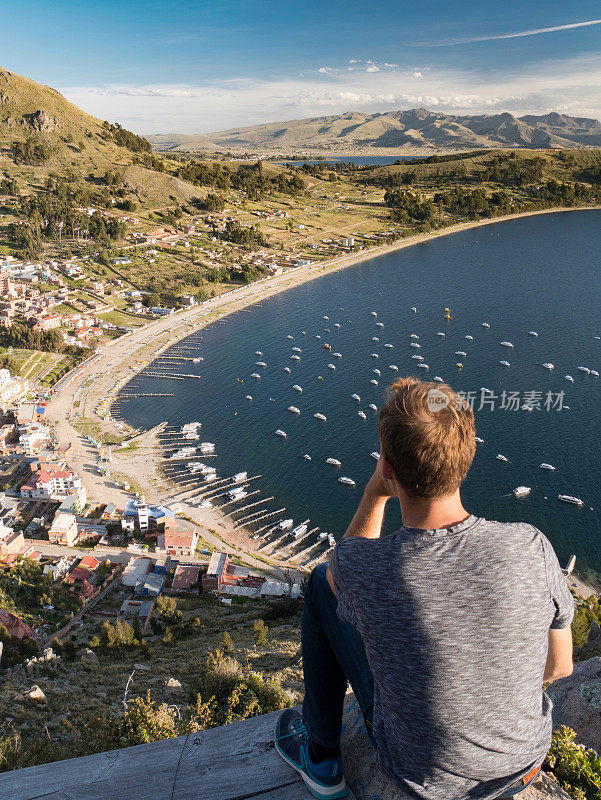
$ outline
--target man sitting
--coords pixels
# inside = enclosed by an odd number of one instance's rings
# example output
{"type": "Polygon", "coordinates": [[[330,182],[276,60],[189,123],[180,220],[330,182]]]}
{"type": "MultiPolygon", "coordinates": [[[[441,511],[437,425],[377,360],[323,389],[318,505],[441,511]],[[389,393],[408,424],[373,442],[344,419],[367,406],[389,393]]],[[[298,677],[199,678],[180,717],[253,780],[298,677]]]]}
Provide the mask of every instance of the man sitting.
{"type": "Polygon", "coordinates": [[[382,771],[408,796],[425,800],[476,800],[514,795],[535,779],[551,742],[551,703],[543,689],[543,683],[571,674],[573,601],[549,540],[531,524],[491,522],[468,513],[461,504],[460,487],[473,460],[476,445],[473,410],[449,386],[404,378],[393,383],[379,418],[381,456],[346,534],[334,549],[329,566],[321,565],[311,573],[305,597],[302,636],[305,694],[302,716],[292,709],[282,712],[274,738],[278,752],[301,775],[314,797],[333,799],[347,795],[340,754],[343,702],[349,682],[359,704],[382,771]],[[393,497],[399,500],[404,527],[389,536],[380,536],[387,501],[393,497]]]}

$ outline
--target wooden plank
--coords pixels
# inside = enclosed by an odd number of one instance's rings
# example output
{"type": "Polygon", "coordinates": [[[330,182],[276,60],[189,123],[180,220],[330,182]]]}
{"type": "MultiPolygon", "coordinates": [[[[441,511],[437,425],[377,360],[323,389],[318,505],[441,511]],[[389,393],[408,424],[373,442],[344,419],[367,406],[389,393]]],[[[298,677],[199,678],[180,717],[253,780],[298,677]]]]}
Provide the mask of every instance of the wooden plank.
{"type": "Polygon", "coordinates": [[[179,738],[0,774],[0,797],[18,800],[311,800],[311,796],[298,774],[279,757],[273,743],[274,728],[280,711],[179,738]]]}

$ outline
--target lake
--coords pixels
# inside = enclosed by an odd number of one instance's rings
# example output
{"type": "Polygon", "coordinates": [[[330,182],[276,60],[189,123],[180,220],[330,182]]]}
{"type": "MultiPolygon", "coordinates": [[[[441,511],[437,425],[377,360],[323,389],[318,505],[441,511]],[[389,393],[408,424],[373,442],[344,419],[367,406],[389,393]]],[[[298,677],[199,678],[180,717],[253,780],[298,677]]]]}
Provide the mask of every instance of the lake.
{"type": "MultiPolygon", "coordinates": [[[[201,420],[203,440],[215,441],[218,457],[210,462],[222,477],[241,470],[262,477],[250,486],[275,499],[269,508],[287,507],[287,515],[342,536],[375,464],[369,453],[378,449],[377,415],[368,404],[381,404],[387,384],[397,375],[441,376],[457,390],[475,393],[476,432],[483,440],[464,486],[464,504],[475,514],[498,520],[524,520],[542,529],[552,541],[562,564],[575,552],[578,572],[594,577],[601,574],[600,379],[578,370],[578,365],[601,371],[601,213],[594,211],[576,211],[528,217],[468,230],[371,259],[274,296],[208,327],[186,340],[203,363],[182,362],[174,370],[202,375],[200,380],[171,381],[138,375],[132,385],[145,392],[175,392],[173,398],[137,399],[121,405],[121,415],[134,426],[150,427],[165,419],[172,425],[201,420]],[[584,508],[573,507],[556,499],[559,492],[583,498],[584,508]],[[518,499],[511,491],[520,484],[531,487],[531,495],[518,499]],[[480,387],[491,389],[495,397],[480,408],[480,387]],[[542,407],[529,413],[512,408],[526,403],[542,407]],[[338,483],[341,474],[356,481],[355,488],[338,483]],[[430,369],[419,369],[413,355],[421,355],[430,369]],[[329,456],[341,460],[340,469],[324,463],[329,456]],[[556,466],[554,473],[538,468],[542,461],[556,466]],[[443,308],[450,307],[452,320],[444,320],[443,308]],[[316,411],[327,416],[325,423],[312,417],[316,411]],[[288,412],[289,405],[299,408],[300,416],[288,412]],[[285,439],[275,435],[276,428],[288,433],[285,439]],[[552,372],[541,366],[548,361],[554,365],[552,372]]],[[[386,522],[387,531],[399,525],[400,514],[391,501],[386,522]]]]}

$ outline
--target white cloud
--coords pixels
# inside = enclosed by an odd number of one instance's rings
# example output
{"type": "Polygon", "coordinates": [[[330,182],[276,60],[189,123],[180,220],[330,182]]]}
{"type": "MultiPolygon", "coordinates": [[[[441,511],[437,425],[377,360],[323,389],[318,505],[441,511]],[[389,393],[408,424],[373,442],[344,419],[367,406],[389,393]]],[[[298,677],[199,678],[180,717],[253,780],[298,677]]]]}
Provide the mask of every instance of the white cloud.
{"type": "Polygon", "coordinates": [[[412,74],[414,78],[422,78],[423,76],[422,72],[417,70],[414,70],[412,74]]]}
{"type": "Polygon", "coordinates": [[[419,44],[425,46],[437,47],[452,46],[462,44],[486,41],[527,37],[542,34],[556,32],[597,25],[601,24],[601,18],[595,20],[585,21],[557,26],[534,29],[506,34],[489,35],[474,37],[452,38],[431,42],[420,42],[419,44]]]}
{"type": "Polygon", "coordinates": [[[380,68],[375,64],[371,63],[366,67],[366,72],[371,73],[379,72],[380,68]]]}
{"type": "Polygon", "coordinates": [[[420,106],[452,113],[497,113],[508,111],[519,115],[559,110],[578,116],[601,117],[601,54],[567,60],[541,63],[528,71],[521,69],[487,77],[472,72],[446,69],[440,72],[433,68],[382,69],[378,72],[365,70],[371,65],[365,61],[355,71],[327,69],[298,77],[267,80],[248,78],[235,79],[203,85],[119,85],[68,87],[61,90],[70,101],[98,117],[119,122],[139,133],[175,132],[200,133],[297,118],[341,113],[350,109],[368,113],[420,106]],[[416,73],[421,75],[417,84],[416,73]]]}

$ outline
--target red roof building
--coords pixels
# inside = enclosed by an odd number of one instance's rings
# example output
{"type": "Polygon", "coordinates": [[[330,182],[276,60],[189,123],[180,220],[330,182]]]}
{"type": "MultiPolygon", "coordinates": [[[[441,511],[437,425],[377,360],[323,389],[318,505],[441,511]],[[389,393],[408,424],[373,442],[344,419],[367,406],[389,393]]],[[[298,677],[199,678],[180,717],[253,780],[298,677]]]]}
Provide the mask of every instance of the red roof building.
{"type": "Polygon", "coordinates": [[[86,555],[80,562],[78,566],[87,570],[94,571],[99,567],[101,562],[94,557],[90,555],[86,555]]]}

